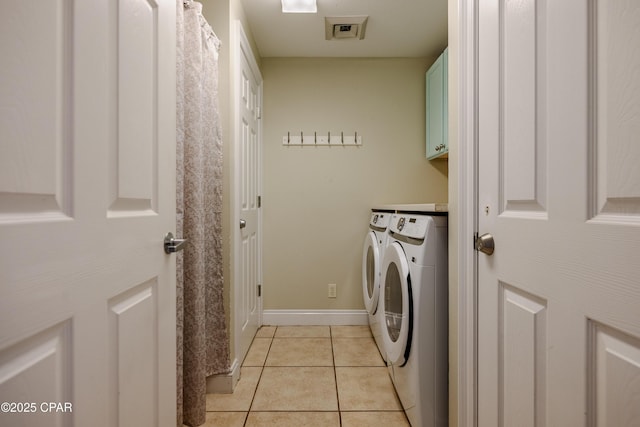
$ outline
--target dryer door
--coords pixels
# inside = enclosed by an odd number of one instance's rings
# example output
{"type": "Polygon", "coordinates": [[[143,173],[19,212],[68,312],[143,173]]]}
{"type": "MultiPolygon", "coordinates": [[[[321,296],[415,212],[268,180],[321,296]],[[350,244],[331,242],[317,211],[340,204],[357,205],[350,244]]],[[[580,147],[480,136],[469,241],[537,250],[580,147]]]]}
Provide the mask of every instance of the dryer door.
{"type": "Polygon", "coordinates": [[[384,326],[382,326],[382,334],[388,358],[390,364],[402,366],[407,361],[411,345],[413,322],[413,307],[411,283],[409,267],[405,253],[401,245],[397,242],[393,242],[386,250],[382,265],[381,286],[382,295],[381,302],[381,308],[384,314],[384,326]]]}
{"type": "Polygon", "coordinates": [[[380,263],[381,263],[379,246],[374,232],[370,231],[367,235],[364,242],[362,266],[363,290],[363,296],[366,309],[370,314],[374,314],[377,310],[378,304],[380,284],[380,263]]]}

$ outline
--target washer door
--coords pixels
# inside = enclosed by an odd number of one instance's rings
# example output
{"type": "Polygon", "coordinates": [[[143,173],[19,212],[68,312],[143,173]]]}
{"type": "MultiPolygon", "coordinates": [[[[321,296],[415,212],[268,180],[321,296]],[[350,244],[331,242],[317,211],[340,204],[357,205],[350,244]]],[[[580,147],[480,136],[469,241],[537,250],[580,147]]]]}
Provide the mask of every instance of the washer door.
{"type": "Polygon", "coordinates": [[[375,232],[371,231],[366,235],[363,251],[362,269],[363,287],[363,295],[365,307],[369,314],[374,314],[377,310],[379,297],[380,281],[380,252],[375,232]]]}
{"type": "Polygon", "coordinates": [[[382,334],[386,349],[389,363],[401,366],[405,364],[410,352],[413,323],[413,307],[411,283],[409,267],[404,250],[398,242],[394,242],[386,248],[382,265],[381,286],[383,298],[381,298],[381,308],[384,314],[384,324],[382,328],[382,334]]]}

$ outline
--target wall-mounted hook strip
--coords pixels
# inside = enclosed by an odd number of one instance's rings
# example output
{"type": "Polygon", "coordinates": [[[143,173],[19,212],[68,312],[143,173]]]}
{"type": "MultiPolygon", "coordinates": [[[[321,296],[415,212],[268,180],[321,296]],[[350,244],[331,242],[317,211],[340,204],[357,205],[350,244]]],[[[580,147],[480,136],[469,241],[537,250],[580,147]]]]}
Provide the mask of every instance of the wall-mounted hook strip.
{"type": "Polygon", "coordinates": [[[305,135],[302,130],[298,136],[298,132],[293,132],[287,131],[287,134],[283,136],[282,141],[283,145],[295,146],[312,145],[319,147],[324,146],[358,146],[362,145],[362,138],[356,131],[354,135],[346,135],[342,130],[340,133],[340,139],[334,137],[333,142],[331,139],[331,133],[329,132],[324,135],[320,134],[316,131],[311,134],[306,134],[307,143],[304,142],[305,135]],[[313,138],[313,144],[311,141],[313,138]]]}

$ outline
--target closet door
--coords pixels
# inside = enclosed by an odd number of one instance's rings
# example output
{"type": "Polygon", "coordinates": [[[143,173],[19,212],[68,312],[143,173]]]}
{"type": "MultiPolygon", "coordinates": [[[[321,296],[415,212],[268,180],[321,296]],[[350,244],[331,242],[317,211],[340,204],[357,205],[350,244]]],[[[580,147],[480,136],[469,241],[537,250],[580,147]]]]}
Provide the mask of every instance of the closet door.
{"type": "Polygon", "coordinates": [[[175,228],[175,2],[164,0],[0,1],[0,121],[0,381],[0,415],[0,426],[175,426],[175,256],[163,252],[163,236],[175,228]]]}

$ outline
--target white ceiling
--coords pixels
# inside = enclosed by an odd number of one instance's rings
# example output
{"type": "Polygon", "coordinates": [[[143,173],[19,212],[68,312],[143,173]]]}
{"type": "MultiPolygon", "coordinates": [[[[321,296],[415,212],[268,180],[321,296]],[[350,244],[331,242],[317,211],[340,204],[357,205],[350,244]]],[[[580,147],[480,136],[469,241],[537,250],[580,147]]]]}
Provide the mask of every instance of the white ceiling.
{"type": "Polygon", "coordinates": [[[438,55],[447,45],[447,0],[317,0],[318,14],[282,14],[280,0],[241,0],[261,57],[429,57],[438,55]],[[333,40],[329,41],[325,40],[324,16],[348,16],[351,15],[369,15],[364,40],[351,39],[333,40]]]}

